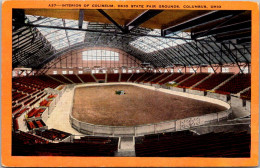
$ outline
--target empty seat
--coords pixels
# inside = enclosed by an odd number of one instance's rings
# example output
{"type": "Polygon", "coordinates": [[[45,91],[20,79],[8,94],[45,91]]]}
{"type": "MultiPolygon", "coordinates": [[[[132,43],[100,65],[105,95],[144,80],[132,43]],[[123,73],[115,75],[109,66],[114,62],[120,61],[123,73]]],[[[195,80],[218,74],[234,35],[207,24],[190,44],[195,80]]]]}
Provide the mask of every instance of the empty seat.
{"type": "Polygon", "coordinates": [[[211,90],[229,78],[235,74],[227,73],[219,73],[217,74],[213,74],[208,78],[193,88],[193,89],[198,90],[211,90]]]}
{"type": "Polygon", "coordinates": [[[214,92],[218,93],[233,93],[235,94],[251,86],[251,74],[237,74],[236,76],[223,85],[214,92]]]}
{"type": "Polygon", "coordinates": [[[107,74],[107,82],[118,82],[119,80],[119,74],[107,74]]]}
{"type": "Polygon", "coordinates": [[[178,85],[178,87],[190,87],[194,85],[208,76],[210,74],[204,73],[200,73],[196,74],[191,77],[178,85]]]}
{"type": "Polygon", "coordinates": [[[121,76],[121,82],[127,82],[128,80],[132,75],[133,74],[127,73],[129,74],[125,73],[122,73],[121,76]]]}
{"type": "Polygon", "coordinates": [[[78,77],[74,74],[68,74],[63,76],[65,76],[65,77],[69,79],[75,83],[82,83],[78,77]]]}
{"type": "Polygon", "coordinates": [[[166,78],[158,83],[161,84],[161,85],[171,81],[176,81],[174,80],[181,76],[183,76],[183,74],[181,73],[175,73],[171,75],[170,75],[166,78]]]}
{"type": "Polygon", "coordinates": [[[91,74],[78,74],[78,75],[81,79],[83,81],[86,83],[91,82],[96,82],[96,81],[92,76],[91,74]]]}

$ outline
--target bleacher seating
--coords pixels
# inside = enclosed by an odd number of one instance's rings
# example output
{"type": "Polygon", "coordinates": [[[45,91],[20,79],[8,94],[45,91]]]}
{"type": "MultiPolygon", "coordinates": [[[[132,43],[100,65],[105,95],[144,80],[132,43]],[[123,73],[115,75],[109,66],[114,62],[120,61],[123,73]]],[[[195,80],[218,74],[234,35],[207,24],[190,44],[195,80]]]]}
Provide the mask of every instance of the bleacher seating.
{"type": "Polygon", "coordinates": [[[48,96],[47,99],[52,99],[58,96],[56,95],[51,94],[51,95],[48,96]]]}
{"type": "Polygon", "coordinates": [[[41,80],[43,83],[44,81],[44,84],[45,88],[49,87],[54,89],[60,85],[61,83],[47,76],[41,75],[43,76],[35,76],[35,78],[41,80]]]}
{"type": "Polygon", "coordinates": [[[47,125],[40,119],[36,119],[38,120],[33,120],[27,121],[27,126],[29,130],[40,128],[44,127],[45,126],[47,125]]]}
{"type": "Polygon", "coordinates": [[[131,73],[122,73],[121,76],[121,82],[127,82],[128,80],[132,75],[131,73]]]}
{"type": "Polygon", "coordinates": [[[242,93],[241,92],[240,98],[246,100],[251,100],[251,88],[246,91],[242,93]]]}
{"type": "Polygon", "coordinates": [[[60,141],[66,138],[72,134],[68,133],[58,130],[54,129],[49,129],[51,130],[38,130],[36,131],[36,135],[38,135],[47,139],[52,140],[58,140],[60,141]]]}
{"type": "MultiPolygon", "coordinates": [[[[22,92],[24,93],[31,94],[37,91],[36,88],[26,85],[18,83],[15,83],[13,82],[12,88],[22,92]]],[[[20,98],[23,96],[19,94],[22,94],[20,93],[15,94],[17,95],[13,95],[19,98],[20,98]]],[[[26,94],[23,95],[26,96],[26,94]]]]}
{"type": "Polygon", "coordinates": [[[55,88],[60,85],[60,82],[58,82],[46,76],[28,76],[30,77],[13,78],[13,83],[18,84],[22,84],[28,87],[30,87],[34,88],[38,90],[43,90],[43,89],[48,87],[53,88],[55,88]]]}
{"type": "Polygon", "coordinates": [[[82,137],[79,139],[74,139],[73,142],[76,143],[82,143],[97,144],[106,144],[110,143],[117,144],[118,142],[118,138],[105,137],[89,136],[84,136],[86,137],[82,137]]]}
{"type": "Polygon", "coordinates": [[[17,143],[28,144],[32,145],[35,144],[48,144],[49,142],[41,138],[25,132],[21,131],[18,132],[20,133],[14,133],[12,134],[13,142],[12,140],[13,144],[17,143]]]}
{"type": "Polygon", "coordinates": [[[136,82],[142,82],[146,79],[152,76],[154,74],[152,73],[145,73],[144,75],[136,80],[136,82]]]}
{"type": "Polygon", "coordinates": [[[107,82],[118,82],[119,80],[119,74],[107,74],[107,82]]]}
{"type": "Polygon", "coordinates": [[[22,107],[22,105],[18,105],[13,107],[12,108],[12,112],[13,114],[19,111],[22,107]]]}
{"type": "Polygon", "coordinates": [[[223,94],[227,94],[231,93],[235,94],[251,86],[251,74],[237,74],[237,75],[226,83],[216,90],[214,91],[217,93],[223,94]]]}
{"type": "Polygon", "coordinates": [[[210,74],[204,73],[200,73],[193,75],[193,76],[183,82],[179,85],[177,86],[180,87],[187,87],[187,88],[192,86],[202,80],[210,74]]]}
{"type": "MultiPolygon", "coordinates": [[[[14,156],[25,156],[29,155],[34,156],[114,156],[115,152],[116,150],[117,152],[118,142],[118,138],[108,138],[112,141],[105,143],[92,143],[95,141],[84,141],[72,143],[62,143],[64,142],[59,143],[37,144],[33,142],[29,142],[23,143],[24,141],[23,139],[20,143],[17,141],[13,141],[12,150],[13,157],[14,156]],[[27,144],[31,144],[32,145],[27,145],[27,144]]],[[[44,140],[43,142],[49,142],[44,140]]]]}
{"type": "Polygon", "coordinates": [[[161,73],[156,73],[147,78],[142,82],[147,83],[153,80],[163,74],[161,73]]]}
{"type": "Polygon", "coordinates": [[[93,78],[91,74],[78,74],[78,75],[81,79],[83,81],[86,83],[92,82],[96,82],[94,78],[93,78]]]}
{"type": "Polygon", "coordinates": [[[96,79],[101,80],[105,80],[106,74],[92,74],[94,75],[96,79]]]}
{"type": "Polygon", "coordinates": [[[16,101],[21,99],[25,97],[27,94],[24,94],[16,92],[12,92],[12,101],[16,101]]]}
{"type": "Polygon", "coordinates": [[[135,148],[137,157],[190,157],[250,157],[250,134],[247,134],[247,132],[242,132],[234,133],[236,132],[222,133],[211,133],[200,135],[196,135],[182,134],[177,132],[172,134],[166,133],[149,136],[145,136],[140,140],[136,140],[135,148]]]}
{"type": "Polygon", "coordinates": [[[169,76],[163,80],[159,82],[160,85],[164,84],[168,82],[173,81],[184,74],[180,73],[175,73],[173,74],[170,76],[169,76]]]}
{"type": "Polygon", "coordinates": [[[155,84],[166,78],[171,75],[173,74],[171,73],[162,73],[164,74],[160,74],[162,75],[150,82],[153,84],[155,84]]]}
{"type": "Polygon", "coordinates": [[[31,106],[32,106],[37,103],[40,99],[41,98],[37,98],[28,105],[31,106]]]}
{"type": "Polygon", "coordinates": [[[44,108],[36,108],[38,109],[34,108],[30,110],[27,115],[28,118],[36,117],[40,117],[41,115],[45,110],[44,108]]]}
{"type": "Polygon", "coordinates": [[[57,75],[59,74],[55,75],[49,75],[52,77],[58,80],[67,84],[72,84],[72,82],[68,80],[61,75],[57,75]]]}
{"type": "Polygon", "coordinates": [[[42,106],[49,107],[49,106],[51,102],[52,101],[49,101],[45,99],[41,102],[40,101],[40,106],[42,106]]]}
{"type": "Polygon", "coordinates": [[[145,74],[143,73],[134,73],[129,80],[129,81],[134,82],[135,81],[143,75],[145,74]]]}
{"type": "Polygon", "coordinates": [[[77,83],[82,83],[78,77],[74,74],[66,74],[68,75],[64,75],[64,76],[72,81],[72,82],[77,83]]]}
{"type": "Polygon", "coordinates": [[[37,128],[36,127],[34,123],[35,122],[29,121],[27,123],[27,128],[30,130],[37,128]]]}
{"type": "Polygon", "coordinates": [[[22,109],[17,113],[14,115],[13,120],[13,127],[16,132],[19,128],[19,126],[17,118],[18,118],[30,108],[24,108],[22,109]]]}
{"type": "Polygon", "coordinates": [[[32,102],[35,98],[36,97],[33,97],[29,99],[24,102],[24,105],[27,105],[32,102]]]}
{"type": "MultiPolygon", "coordinates": [[[[31,97],[31,95],[27,95],[29,96],[24,97],[16,102],[20,103],[26,100],[31,97]]],[[[12,100],[13,100],[13,99],[12,98],[12,100]]]]}
{"type": "Polygon", "coordinates": [[[200,90],[204,91],[207,90],[211,90],[229,78],[235,74],[227,73],[219,73],[217,74],[213,74],[208,78],[204,81],[193,88],[195,90],[200,90]]]}
{"type": "Polygon", "coordinates": [[[185,80],[186,79],[192,75],[194,74],[191,73],[188,73],[184,74],[179,78],[175,80],[173,80],[177,83],[178,83],[185,80]]]}

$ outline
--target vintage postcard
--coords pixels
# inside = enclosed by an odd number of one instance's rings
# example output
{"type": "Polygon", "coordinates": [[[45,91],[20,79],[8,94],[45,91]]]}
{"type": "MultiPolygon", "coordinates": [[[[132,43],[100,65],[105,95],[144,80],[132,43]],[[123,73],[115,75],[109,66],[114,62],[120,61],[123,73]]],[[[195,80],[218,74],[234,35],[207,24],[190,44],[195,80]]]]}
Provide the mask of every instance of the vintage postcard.
{"type": "Polygon", "coordinates": [[[203,167],[246,167],[258,165],[259,121],[259,10],[257,2],[219,1],[73,1],[55,1],[9,0],[2,3],[2,107],[2,165],[10,167],[203,167]]]}

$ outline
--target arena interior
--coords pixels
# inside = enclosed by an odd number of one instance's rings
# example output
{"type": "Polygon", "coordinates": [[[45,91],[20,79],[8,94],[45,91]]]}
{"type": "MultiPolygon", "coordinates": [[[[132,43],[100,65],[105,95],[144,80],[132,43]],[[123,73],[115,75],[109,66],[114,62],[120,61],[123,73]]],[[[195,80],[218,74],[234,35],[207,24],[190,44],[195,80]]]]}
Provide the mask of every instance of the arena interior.
{"type": "Polygon", "coordinates": [[[179,157],[220,157],[235,158],[250,157],[251,133],[250,129],[251,77],[251,11],[237,10],[219,10],[214,11],[204,10],[131,10],[115,9],[111,10],[93,9],[66,10],[48,9],[13,9],[12,50],[12,156],[90,156],[179,157]]]}

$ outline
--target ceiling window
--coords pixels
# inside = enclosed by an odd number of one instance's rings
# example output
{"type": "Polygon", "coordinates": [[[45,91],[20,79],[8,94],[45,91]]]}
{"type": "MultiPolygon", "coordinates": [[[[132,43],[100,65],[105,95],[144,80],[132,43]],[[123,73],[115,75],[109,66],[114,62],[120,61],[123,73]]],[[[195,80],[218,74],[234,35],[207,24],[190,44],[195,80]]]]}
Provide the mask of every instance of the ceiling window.
{"type": "MultiPolygon", "coordinates": [[[[139,37],[135,40],[131,42],[130,41],[130,45],[146,53],[149,53],[167,48],[176,46],[187,42],[190,40],[186,40],[169,38],[154,37],[148,36],[142,36],[144,37],[139,37]]],[[[177,33],[172,35],[169,37],[182,38],[190,38],[190,33],[184,32],[179,32],[177,33]]],[[[159,29],[154,29],[154,30],[148,33],[148,35],[155,35],[160,36],[161,34],[161,30],[159,29]]]]}
{"type": "Polygon", "coordinates": [[[111,61],[119,61],[119,53],[113,51],[105,50],[86,50],[88,51],[83,51],[82,54],[82,59],[85,60],[89,61],[90,60],[94,60],[111,61]]]}
{"type": "MultiPolygon", "coordinates": [[[[84,41],[85,36],[85,32],[83,31],[71,30],[65,29],[67,30],[50,28],[41,27],[37,27],[37,28],[41,33],[52,45],[56,50],[59,50],[84,41]]],[[[32,24],[37,25],[50,26],[54,26],[72,28],[78,28],[78,20],[62,19],[48,17],[48,18],[38,16],[30,15],[26,15],[26,16],[32,24]]],[[[88,22],[84,21],[83,22],[83,28],[86,29],[88,24],[88,22]]]]}

